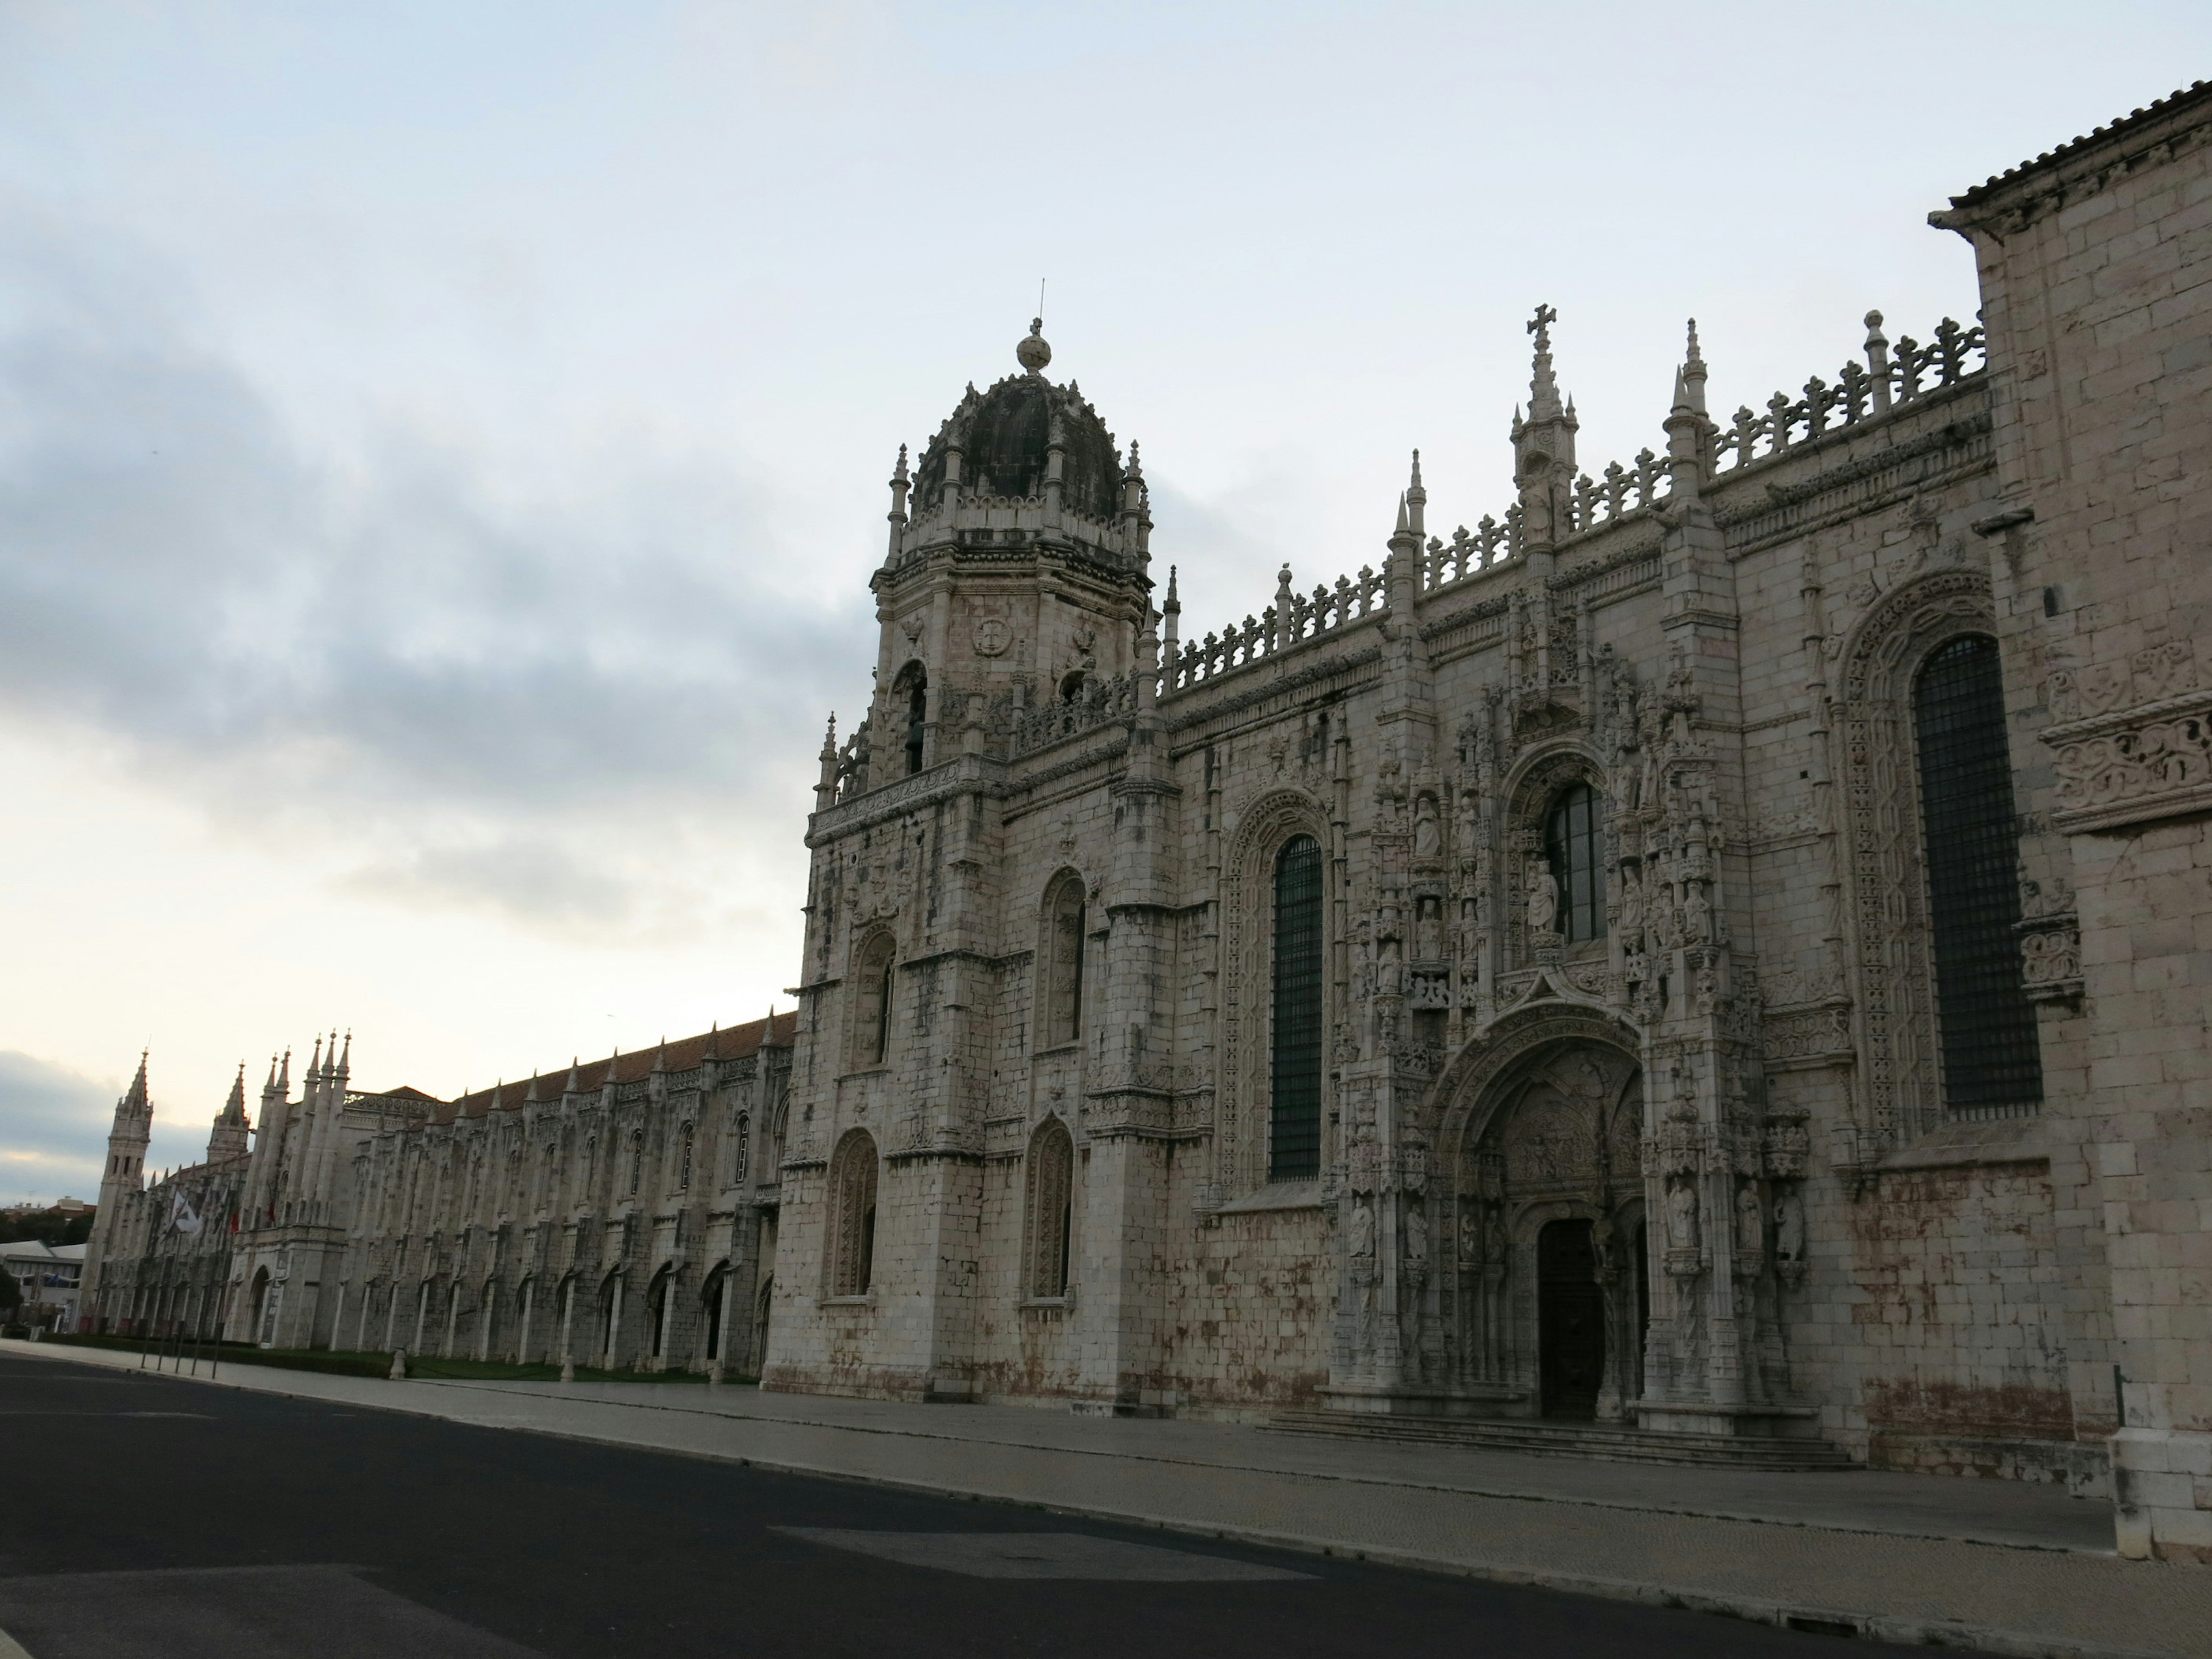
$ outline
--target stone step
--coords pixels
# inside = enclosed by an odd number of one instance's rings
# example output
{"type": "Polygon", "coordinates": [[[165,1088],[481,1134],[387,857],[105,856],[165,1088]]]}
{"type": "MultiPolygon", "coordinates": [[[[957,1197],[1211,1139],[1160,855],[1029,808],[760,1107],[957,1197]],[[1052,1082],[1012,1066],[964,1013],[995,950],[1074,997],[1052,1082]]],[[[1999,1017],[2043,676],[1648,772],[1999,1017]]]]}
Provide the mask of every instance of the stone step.
{"type": "Polygon", "coordinates": [[[1514,1419],[1391,1417],[1327,1411],[1278,1413],[1263,1425],[1273,1431],[1389,1443],[1454,1445],[1540,1455],[1581,1457],[1658,1464],[1791,1472],[1850,1470],[1858,1467],[1843,1449],[1819,1438],[1765,1437],[1662,1432],[1595,1424],[1514,1419]]]}

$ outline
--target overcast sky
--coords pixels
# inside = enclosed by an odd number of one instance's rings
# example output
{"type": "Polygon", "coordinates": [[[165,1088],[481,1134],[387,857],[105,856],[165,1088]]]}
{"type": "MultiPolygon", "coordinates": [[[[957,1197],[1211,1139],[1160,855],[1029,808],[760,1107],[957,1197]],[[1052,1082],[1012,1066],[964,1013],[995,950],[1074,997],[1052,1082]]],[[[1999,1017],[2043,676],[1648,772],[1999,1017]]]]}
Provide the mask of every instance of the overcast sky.
{"type": "Polygon", "coordinates": [[[1554,304],[1559,374],[1578,403],[1587,469],[1656,444],[1686,316],[1698,316],[1718,409],[1835,373],[1878,306],[1895,337],[1976,307],[1967,246],[1923,224],[1948,195],[2190,81],[2212,62],[2212,8],[2197,4],[2037,5],[1091,4],[356,3],[0,0],[0,1200],[93,1193],[111,1103],[149,1045],[159,1165],[195,1158],[237,1066],[350,1027],[356,1084],[441,1093],[764,1013],[797,975],[805,817],[823,716],[865,702],[887,476],[898,444],[926,441],[963,389],[1010,372],[1043,276],[1054,362],[1146,456],[1159,561],[1181,565],[1188,632],[1261,607],[1285,558],[1307,583],[1379,561],[1410,447],[1421,447],[1435,526],[1472,523],[1508,500],[1506,423],[1526,390],[1528,312],[1554,304]]]}

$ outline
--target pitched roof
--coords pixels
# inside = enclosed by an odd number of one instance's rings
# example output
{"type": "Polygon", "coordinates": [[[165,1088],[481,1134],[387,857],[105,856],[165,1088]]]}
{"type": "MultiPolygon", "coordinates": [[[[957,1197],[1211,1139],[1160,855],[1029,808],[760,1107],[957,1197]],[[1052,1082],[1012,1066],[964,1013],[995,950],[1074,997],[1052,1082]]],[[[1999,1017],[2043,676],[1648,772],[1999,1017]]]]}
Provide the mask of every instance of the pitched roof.
{"type": "MultiPolygon", "coordinates": [[[[788,1047],[796,1040],[797,1012],[790,1012],[665,1042],[653,1048],[576,1065],[579,1088],[595,1091],[611,1079],[623,1084],[648,1078],[661,1055],[669,1072],[685,1072],[697,1067],[705,1059],[738,1060],[755,1054],[764,1047],[788,1047]]],[[[500,1109],[517,1109],[532,1097],[544,1101],[558,1100],[566,1086],[570,1067],[561,1066],[488,1090],[471,1091],[453,1101],[435,1103],[429,1121],[442,1125],[460,1117],[481,1117],[493,1109],[495,1097],[500,1109]]]]}
{"type": "Polygon", "coordinates": [[[2197,81],[2125,116],[2012,167],[1951,198],[1952,209],[1970,211],[2044,174],[2058,171],[2090,151],[2124,143],[2146,130],[2202,105],[2212,104],[2212,82],[2197,81]]]}

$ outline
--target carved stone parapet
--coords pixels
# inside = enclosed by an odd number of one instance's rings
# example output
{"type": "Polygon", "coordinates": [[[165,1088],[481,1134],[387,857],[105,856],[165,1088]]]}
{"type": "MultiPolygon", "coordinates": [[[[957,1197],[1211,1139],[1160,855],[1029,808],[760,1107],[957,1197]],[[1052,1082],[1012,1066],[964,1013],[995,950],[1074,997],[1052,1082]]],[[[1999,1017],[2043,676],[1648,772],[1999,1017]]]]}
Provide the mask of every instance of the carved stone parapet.
{"type": "Polygon", "coordinates": [[[1704,1264],[1703,1252],[1696,1246],[1683,1248],[1670,1248],[1665,1252],[1664,1268],[1669,1277],[1685,1279],[1693,1278],[1702,1270],[1704,1264]]]}
{"type": "Polygon", "coordinates": [[[1760,1042],[1765,1066],[1771,1071],[1811,1069],[1851,1062],[1853,1055],[1849,1002],[1839,996],[1820,1005],[1767,1012],[1760,1024],[1760,1042]]]}
{"type": "Polygon", "coordinates": [[[1766,1121],[1764,1146],[1764,1171],[1772,1180],[1800,1179],[1805,1172],[1809,1154],[1809,1133],[1807,1127],[1808,1113],[1801,1108],[1771,1112],[1766,1121]]]}
{"type": "Polygon", "coordinates": [[[2074,1002],[2081,997],[2084,987],[2078,919],[2069,914],[2027,918],[2016,925],[2022,959],[2022,977],[2027,996],[2034,1002],[2074,1002]]]}
{"type": "MultiPolygon", "coordinates": [[[[2053,676],[2045,693],[2055,712],[2063,708],[2091,710],[2045,728],[2040,737],[2055,752],[2058,807],[2051,818],[2054,828],[2066,833],[2094,832],[2212,809],[2212,691],[2194,689],[2124,706],[2096,708],[2113,683],[2100,680],[2093,690],[2086,671],[2053,676]]],[[[2125,689],[2133,692],[2143,684],[2140,676],[2125,689]]]]}

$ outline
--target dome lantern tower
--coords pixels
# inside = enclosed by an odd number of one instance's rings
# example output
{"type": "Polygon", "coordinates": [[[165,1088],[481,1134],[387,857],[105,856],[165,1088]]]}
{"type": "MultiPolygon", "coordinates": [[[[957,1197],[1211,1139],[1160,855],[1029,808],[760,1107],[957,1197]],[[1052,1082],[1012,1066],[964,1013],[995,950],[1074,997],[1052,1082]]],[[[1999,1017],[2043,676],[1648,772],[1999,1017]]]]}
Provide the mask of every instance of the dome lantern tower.
{"type": "Polygon", "coordinates": [[[1078,388],[1045,377],[1054,355],[1037,319],[1014,351],[1020,370],[980,392],[972,386],[909,469],[903,453],[893,477],[889,550],[871,584],[878,596],[880,641],[868,769],[877,784],[939,763],[967,746],[969,728],[988,728],[994,703],[1018,705],[1073,691],[1091,677],[1129,673],[1150,602],[1148,501],[1141,475],[1078,388]]]}

